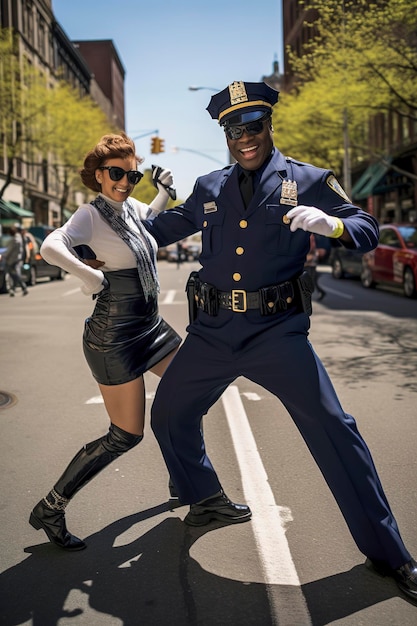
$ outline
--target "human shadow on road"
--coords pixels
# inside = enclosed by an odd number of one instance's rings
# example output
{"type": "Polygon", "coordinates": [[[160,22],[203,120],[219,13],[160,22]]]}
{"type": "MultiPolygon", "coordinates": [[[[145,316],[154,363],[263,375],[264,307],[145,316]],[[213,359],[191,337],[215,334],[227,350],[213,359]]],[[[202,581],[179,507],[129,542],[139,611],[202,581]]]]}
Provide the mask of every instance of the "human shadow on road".
{"type": "Polygon", "coordinates": [[[48,543],[30,547],[24,550],[31,553],[30,557],[1,574],[0,579],[1,598],[0,625],[11,626],[29,622],[36,626],[56,626],[64,617],[78,625],[100,624],[100,615],[94,615],[94,611],[116,618],[125,626],[170,625],[174,624],[189,625],[241,624],[259,626],[257,615],[270,615],[265,585],[257,583],[246,583],[221,577],[206,571],[189,554],[190,547],[206,533],[223,527],[219,522],[202,528],[190,528],[177,517],[168,517],[127,545],[113,545],[118,537],[138,523],[174,509],[171,501],[117,521],[86,539],[87,550],[71,553],[65,552],[48,543]],[[86,602],[94,610],[85,615],[86,602]],[[253,614],[253,606],[258,606],[259,612],[253,614]]]}
{"type": "MultiPolygon", "coordinates": [[[[73,553],[63,552],[48,542],[25,549],[31,556],[2,573],[0,577],[1,601],[0,623],[5,626],[14,626],[29,622],[35,626],[56,626],[63,619],[78,625],[100,624],[100,613],[118,620],[125,626],[170,626],[175,623],[184,626],[242,626],[271,626],[275,623],[270,614],[269,598],[276,592],[290,600],[292,588],[280,586],[269,586],[257,582],[232,580],[206,571],[190,554],[191,546],[207,533],[223,527],[219,522],[200,528],[190,528],[177,517],[168,517],[130,543],[116,546],[118,537],[138,523],[172,510],[172,501],[116,521],[87,539],[88,550],[73,553]]],[[[350,571],[302,586],[314,626],[322,626],[395,596],[399,593],[392,580],[379,578],[358,565],[350,571]]],[[[225,554],[224,559],[233,558],[232,554],[225,554]]]]}
{"type": "Polygon", "coordinates": [[[360,623],[360,612],[370,607],[386,601],[391,598],[399,596],[414,609],[415,605],[412,601],[407,599],[398,589],[393,579],[389,577],[381,577],[367,569],[364,565],[358,565],[347,571],[302,585],[302,590],[306,599],[312,620],[313,626],[325,626],[352,615],[358,613],[358,623],[360,623]]]}

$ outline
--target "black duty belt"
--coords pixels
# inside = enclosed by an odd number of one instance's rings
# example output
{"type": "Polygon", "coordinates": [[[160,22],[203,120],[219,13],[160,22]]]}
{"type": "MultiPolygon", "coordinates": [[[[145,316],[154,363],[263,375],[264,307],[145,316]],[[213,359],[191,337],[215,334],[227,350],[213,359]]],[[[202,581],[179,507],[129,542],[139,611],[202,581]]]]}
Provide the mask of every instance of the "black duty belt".
{"type": "Polygon", "coordinates": [[[235,312],[244,312],[249,309],[255,309],[262,310],[265,306],[272,311],[278,303],[278,310],[286,310],[293,301],[294,297],[293,291],[286,289],[288,292],[285,298],[279,296],[277,301],[277,292],[285,287],[292,286],[291,283],[284,283],[284,284],[262,289],[255,292],[248,292],[244,290],[238,289],[227,292],[217,291],[219,308],[231,310],[235,312]],[[264,292],[269,290],[270,296],[268,300],[268,294],[264,292]]]}
{"type": "Polygon", "coordinates": [[[196,289],[195,299],[197,307],[210,315],[217,315],[219,308],[230,310],[234,312],[243,313],[249,310],[259,310],[262,315],[269,315],[277,312],[286,310],[293,304],[296,293],[293,281],[287,281],[287,282],[262,288],[254,292],[248,292],[242,289],[235,289],[229,292],[217,290],[214,286],[207,283],[200,283],[196,289]]]}
{"type": "Polygon", "coordinates": [[[269,315],[286,310],[291,307],[304,311],[307,315],[311,315],[311,295],[314,289],[314,285],[310,274],[305,271],[299,276],[289,281],[279,284],[261,288],[253,292],[248,292],[242,289],[237,289],[227,292],[218,290],[214,285],[201,281],[198,272],[194,271],[190,275],[187,283],[186,290],[189,308],[189,318],[191,324],[196,320],[198,308],[211,316],[217,315],[220,308],[230,310],[234,312],[243,313],[248,310],[259,310],[261,315],[269,315]]]}

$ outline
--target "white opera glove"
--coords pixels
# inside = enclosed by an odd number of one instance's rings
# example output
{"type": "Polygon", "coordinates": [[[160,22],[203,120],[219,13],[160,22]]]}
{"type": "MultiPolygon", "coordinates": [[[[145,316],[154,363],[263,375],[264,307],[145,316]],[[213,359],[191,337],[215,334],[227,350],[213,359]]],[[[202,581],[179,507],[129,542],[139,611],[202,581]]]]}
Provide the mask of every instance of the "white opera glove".
{"type": "Polygon", "coordinates": [[[87,281],[85,277],[83,279],[83,283],[81,287],[81,290],[84,295],[90,296],[94,296],[100,293],[106,286],[107,280],[101,270],[94,270],[94,274],[92,271],[87,281]]]}
{"type": "Polygon", "coordinates": [[[300,205],[289,210],[286,215],[291,220],[290,229],[293,233],[298,229],[332,238],[338,238],[343,234],[344,228],[343,222],[338,218],[327,214],[322,210],[312,206],[300,205]]]}

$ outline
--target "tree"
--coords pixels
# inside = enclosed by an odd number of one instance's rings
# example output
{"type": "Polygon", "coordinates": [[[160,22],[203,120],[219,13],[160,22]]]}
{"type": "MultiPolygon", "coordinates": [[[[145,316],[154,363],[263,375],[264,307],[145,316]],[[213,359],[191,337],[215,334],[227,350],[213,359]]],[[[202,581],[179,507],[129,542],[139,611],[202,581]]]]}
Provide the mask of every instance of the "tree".
{"type": "Polygon", "coordinates": [[[348,131],[351,156],[356,161],[382,155],[371,154],[367,122],[378,113],[394,113],[404,119],[417,120],[416,85],[417,73],[417,11],[410,10],[410,0],[343,0],[313,0],[305,4],[318,10],[319,18],[314,24],[316,33],[305,47],[303,56],[299,58],[290,54],[295,81],[292,91],[282,96],[282,102],[274,115],[274,124],[280,134],[280,145],[294,157],[332,167],[338,172],[342,170],[344,130],[348,131]]]}
{"type": "Polygon", "coordinates": [[[19,58],[17,38],[11,29],[0,29],[0,121],[1,145],[7,157],[7,168],[5,174],[5,180],[0,190],[0,199],[11,181],[17,159],[25,160],[41,148],[43,140],[42,132],[38,122],[45,112],[46,102],[46,79],[29,62],[25,57],[19,58]]]}
{"type": "Polygon", "coordinates": [[[98,140],[104,134],[115,131],[100,108],[95,104],[89,95],[81,96],[78,91],[65,82],[52,78],[53,86],[47,76],[33,66],[25,56],[19,57],[17,38],[11,29],[0,29],[0,123],[2,143],[6,150],[7,160],[7,168],[5,180],[0,191],[0,199],[11,181],[17,160],[30,165],[37,165],[45,172],[49,167],[59,184],[61,215],[67,204],[71,188],[82,188],[78,173],[85,154],[98,140]]]}
{"type": "Polygon", "coordinates": [[[91,149],[104,134],[117,131],[111,127],[105,115],[88,95],[82,97],[76,90],[64,81],[60,81],[53,88],[48,91],[45,114],[40,121],[43,126],[45,141],[43,145],[43,158],[48,159],[56,177],[60,184],[61,193],[60,197],[61,215],[63,215],[63,209],[67,206],[70,190],[83,189],[79,174],[86,153],[91,149]]]}

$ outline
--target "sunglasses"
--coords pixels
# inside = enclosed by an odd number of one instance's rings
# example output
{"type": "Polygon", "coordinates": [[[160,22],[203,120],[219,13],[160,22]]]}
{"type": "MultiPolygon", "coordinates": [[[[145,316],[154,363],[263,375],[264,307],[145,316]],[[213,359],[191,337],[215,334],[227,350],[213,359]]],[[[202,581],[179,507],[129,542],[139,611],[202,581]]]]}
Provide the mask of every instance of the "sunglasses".
{"type": "Polygon", "coordinates": [[[265,119],[261,119],[249,123],[245,125],[240,125],[225,127],[224,130],[228,138],[232,140],[236,140],[242,137],[244,131],[253,136],[261,133],[264,127],[265,119]]]}
{"type": "Polygon", "coordinates": [[[128,181],[131,185],[136,185],[140,181],[144,174],[136,170],[125,171],[125,170],[119,167],[115,166],[102,166],[97,169],[104,170],[108,170],[111,181],[120,181],[126,174],[128,181]]]}

